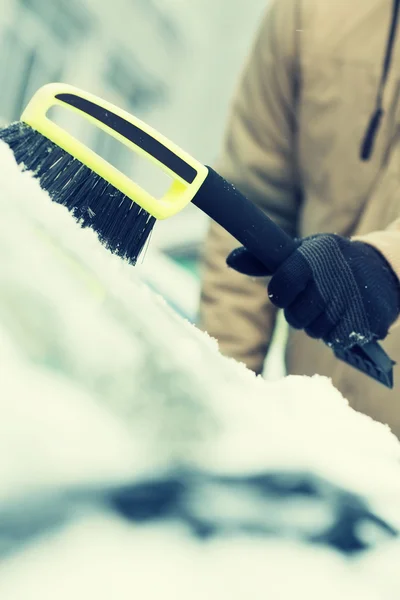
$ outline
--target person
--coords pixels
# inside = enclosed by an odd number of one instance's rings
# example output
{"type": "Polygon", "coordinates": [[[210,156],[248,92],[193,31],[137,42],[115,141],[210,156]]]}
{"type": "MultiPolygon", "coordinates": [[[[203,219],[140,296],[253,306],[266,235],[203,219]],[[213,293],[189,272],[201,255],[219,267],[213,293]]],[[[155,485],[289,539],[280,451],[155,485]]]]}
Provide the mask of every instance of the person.
{"type": "Polygon", "coordinates": [[[257,205],[290,235],[299,240],[299,247],[272,276],[244,249],[235,250],[239,243],[216,223],[211,222],[204,246],[199,325],[218,341],[222,353],[246,364],[253,371],[261,374],[279,309],[283,309],[290,328],[285,357],[288,374],[328,376],[354,409],[388,425],[400,438],[400,368],[394,367],[395,388],[390,390],[334,357],[331,346],[346,348],[375,339],[383,339],[383,347],[392,359],[400,364],[399,290],[400,264],[400,41],[397,35],[400,0],[354,0],[350,2],[323,0],[269,0],[232,102],[224,144],[215,169],[257,205]]]}

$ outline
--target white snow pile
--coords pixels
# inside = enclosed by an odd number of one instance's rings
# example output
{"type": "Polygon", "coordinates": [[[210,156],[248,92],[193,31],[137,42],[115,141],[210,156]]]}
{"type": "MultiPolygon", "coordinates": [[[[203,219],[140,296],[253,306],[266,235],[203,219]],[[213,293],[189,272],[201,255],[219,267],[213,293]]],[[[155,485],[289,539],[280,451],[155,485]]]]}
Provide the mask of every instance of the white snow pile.
{"type": "Polygon", "coordinates": [[[52,202],[31,176],[18,168],[8,147],[0,143],[0,599],[10,600],[131,599],[287,599],[400,598],[400,444],[387,428],[353,411],[326,378],[289,377],[272,384],[255,377],[242,366],[219,355],[216,343],[184,321],[141,282],[134,268],[107,252],[92,231],[80,229],[66,209],[52,202]]]}

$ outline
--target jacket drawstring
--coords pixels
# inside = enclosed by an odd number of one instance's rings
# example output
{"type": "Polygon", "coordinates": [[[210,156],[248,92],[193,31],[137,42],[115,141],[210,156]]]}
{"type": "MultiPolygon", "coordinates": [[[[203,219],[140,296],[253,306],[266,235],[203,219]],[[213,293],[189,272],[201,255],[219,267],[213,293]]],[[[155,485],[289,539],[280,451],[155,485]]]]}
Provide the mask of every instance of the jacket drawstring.
{"type": "Polygon", "coordinates": [[[375,140],[381,123],[384,112],[383,107],[383,97],[391,62],[393,51],[399,14],[400,0],[393,0],[392,16],[390,26],[382,72],[377,94],[375,109],[370,119],[361,147],[360,156],[363,161],[369,160],[372,154],[375,140]]]}

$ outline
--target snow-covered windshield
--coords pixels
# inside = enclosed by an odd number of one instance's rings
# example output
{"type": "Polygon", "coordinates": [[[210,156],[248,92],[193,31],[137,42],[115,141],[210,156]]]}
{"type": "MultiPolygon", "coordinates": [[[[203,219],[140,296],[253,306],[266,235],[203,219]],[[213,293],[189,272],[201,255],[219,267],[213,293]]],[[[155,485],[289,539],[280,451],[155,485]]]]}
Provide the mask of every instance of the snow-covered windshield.
{"type": "Polygon", "coordinates": [[[243,366],[220,355],[216,343],[180,317],[140,279],[136,270],[108,252],[91,230],[82,230],[65,208],[51,202],[32,176],[19,170],[8,147],[0,143],[0,569],[0,597],[9,600],[29,599],[146,598],[216,598],[400,598],[400,578],[397,567],[400,559],[400,444],[387,428],[353,411],[327,378],[288,377],[272,383],[256,377],[243,366]]]}

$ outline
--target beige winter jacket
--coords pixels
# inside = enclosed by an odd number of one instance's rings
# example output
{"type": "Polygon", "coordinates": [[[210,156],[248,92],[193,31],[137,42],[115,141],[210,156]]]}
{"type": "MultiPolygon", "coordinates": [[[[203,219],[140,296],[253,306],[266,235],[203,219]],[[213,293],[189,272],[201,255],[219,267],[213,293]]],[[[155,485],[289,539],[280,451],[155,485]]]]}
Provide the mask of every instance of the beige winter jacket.
{"type": "MultiPolygon", "coordinates": [[[[392,1],[387,0],[268,0],[268,6],[252,51],[245,66],[233,103],[224,148],[216,169],[263,209],[291,235],[305,236],[318,232],[333,232],[344,235],[357,236],[373,244],[385,254],[400,278],[400,220],[396,222],[400,215],[400,27],[393,50],[392,62],[383,96],[384,114],[370,161],[362,162],[359,157],[361,143],[374,109],[391,22],[392,1]]],[[[218,340],[222,352],[243,362],[256,372],[261,372],[275,322],[276,310],[268,301],[265,280],[254,280],[228,269],[225,263],[227,255],[238,243],[213,222],[206,242],[200,315],[202,328],[218,340]]],[[[400,367],[395,367],[396,388],[391,391],[336,359],[331,351],[321,342],[310,339],[302,332],[294,331],[290,333],[287,349],[287,369],[291,374],[328,375],[356,409],[385,423],[400,437],[400,367]]],[[[390,356],[400,364],[400,327],[395,327],[383,344],[390,356]]]]}

